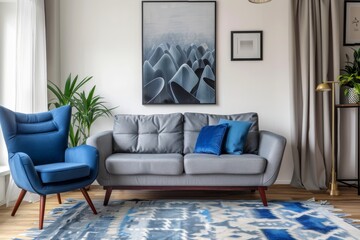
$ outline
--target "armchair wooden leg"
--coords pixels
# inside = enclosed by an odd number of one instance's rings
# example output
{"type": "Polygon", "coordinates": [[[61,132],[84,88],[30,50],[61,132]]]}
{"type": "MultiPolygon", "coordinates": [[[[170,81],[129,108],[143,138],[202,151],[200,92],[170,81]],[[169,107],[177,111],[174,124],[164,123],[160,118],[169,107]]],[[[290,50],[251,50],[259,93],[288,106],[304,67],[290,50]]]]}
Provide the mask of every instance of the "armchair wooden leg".
{"type": "Polygon", "coordinates": [[[62,204],[60,193],[57,193],[57,199],[59,204],[62,204]]]}
{"type": "Polygon", "coordinates": [[[106,206],[107,206],[112,192],[112,187],[106,187],[106,192],[103,205],[106,206]]]}
{"type": "Polygon", "coordinates": [[[88,204],[92,210],[95,215],[97,214],[97,212],[87,192],[85,188],[82,188],[80,189],[82,193],[88,204]]]}
{"type": "Polygon", "coordinates": [[[11,216],[15,216],[16,213],[24,197],[27,192],[26,190],[22,189],[15,204],[15,205],[11,214],[11,216]]]}
{"type": "Polygon", "coordinates": [[[266,198],[265,189],[266,191],[267,187],[258,187],[258,190],[262,201],[264,206],[268,206],[267,200],[266,198]]]}
{"type": "Polygon", "coordinates": [[[45,212],[46,196],[47,195],[40,195],[40,203],[39,220],[39,228],[40,230],[43,229],[44,214],[45,212]]]}

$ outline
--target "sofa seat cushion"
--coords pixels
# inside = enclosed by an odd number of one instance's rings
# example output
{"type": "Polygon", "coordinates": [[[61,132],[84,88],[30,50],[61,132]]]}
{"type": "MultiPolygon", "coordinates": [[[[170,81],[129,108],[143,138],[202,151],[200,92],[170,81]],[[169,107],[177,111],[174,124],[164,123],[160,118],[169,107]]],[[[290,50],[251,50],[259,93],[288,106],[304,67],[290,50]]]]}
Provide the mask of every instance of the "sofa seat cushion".
{"type": "Polygon", "coordinates": [[[56,163],[40,165],[35,166],[35,169],[39,175],[43,183],[53,183],[67,181],[76,179],[86,177],[90,175],[90,168],[88,165],[81,163],[70,163],[63,162],[59,163],[56,163]]]}
{"type": "Polygon", "coordinates": [[[116,153],[109,156],[106,160],[106,169],[110,174],[121,175],[147,174],[154,175],[182,175],[184,170],[183,165],[183,158],[182,154],[173,153],[165,154],[152,154],[130,153],[116,153]]]}
{"type": "Polygon", "coordinates": [[[251,154],[236,155],[228,154],[224,154],[219,156],[211,154],[203,154],[193,153],[191,154],[186,154],[184,158],[184,166],[186,174],[260,174],[264,173],[267,164],[267,160],[257,155],[251,154]]]}

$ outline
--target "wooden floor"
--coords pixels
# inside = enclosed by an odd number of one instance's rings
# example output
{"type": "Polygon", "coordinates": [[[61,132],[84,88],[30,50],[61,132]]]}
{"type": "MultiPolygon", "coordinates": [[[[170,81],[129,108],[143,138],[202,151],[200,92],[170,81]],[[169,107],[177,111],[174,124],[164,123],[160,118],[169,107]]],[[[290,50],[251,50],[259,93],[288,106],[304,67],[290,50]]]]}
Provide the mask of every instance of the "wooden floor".
{"type": "MultiPolygon", "coordinates": [[[[329,196],[325,191],[317,192],[311,192],[301,189],[294,188],[288,185],[274,185],[267,190],[267,196],[268,200],[307,200],[314,197],[317,201],[322,200],[327,200],[337,208],[342,209],[345,213],[352,214],[351,218],[360,219],[360,199],[355,188],[344,187],[340,187],[341,196],[329,196]]],[[[242,199],[246,200],[251,199],[260,199],[258,193],[242,192],[196,191],[168,191],[164,192],[156,191],[124,191],[114,190],[110,199],[110,201],[113,199],[242,199]]],[[[33,228],[38,226],[39,203],[32,204],[24,202],[20,207],[15,217],[10,216],[12,208],[0,207],[0,239],[9,239],[17,237],[28,229],[33,228]]],[[[89,192],[90,197],[94,200],[103,200],[105,191],[98,186],[92,186],[89,192]]],[[[47,199],[45,218],[48,211],[58,206],[56,195],[47,199]]],[[[80,191],[75,191],[62,194],[62,199],[71,198],[84,199],[80,191]]]]}

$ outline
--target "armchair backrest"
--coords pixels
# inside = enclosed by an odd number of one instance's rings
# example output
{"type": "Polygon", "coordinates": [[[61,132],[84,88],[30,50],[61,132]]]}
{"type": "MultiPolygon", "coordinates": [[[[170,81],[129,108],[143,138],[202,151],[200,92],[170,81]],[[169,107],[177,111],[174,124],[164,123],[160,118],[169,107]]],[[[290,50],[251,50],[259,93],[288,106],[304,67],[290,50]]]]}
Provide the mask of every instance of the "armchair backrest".
{"type": "Polygon", "coordinates": [[[33,160],[34,165],[38,165],[52,163],[60,162],[64,161],[65,151],[68,145],[68,138],[71,113],[71,106],[66,106],[60,107],[47,112],[31,114],[27,114],[15,112],[1,106],[0,107],[0,122],[7,147],[9,155],[9,157],[13,154],[19,152],[26,153],[33,160]]]}

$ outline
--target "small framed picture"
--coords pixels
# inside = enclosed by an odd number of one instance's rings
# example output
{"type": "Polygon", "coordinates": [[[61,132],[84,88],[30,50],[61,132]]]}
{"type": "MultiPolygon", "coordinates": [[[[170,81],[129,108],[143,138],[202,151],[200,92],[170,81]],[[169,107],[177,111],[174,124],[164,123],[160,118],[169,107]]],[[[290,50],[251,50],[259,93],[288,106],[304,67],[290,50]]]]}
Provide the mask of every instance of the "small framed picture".
{"type": "Polygon", "coordinates": [[[345,1],[344,6],[344,34],[343,45],[347,46],[356,45],[360,45],[360,2],[358,1],[352,1],[348,0],[350,1],[345,1]]]}
{"type": "Polygon", "coordinates": [[[231,59],[232,61],[261,60],[263,59],[262,48],[262,31],[231,31],[231,59]]]}

